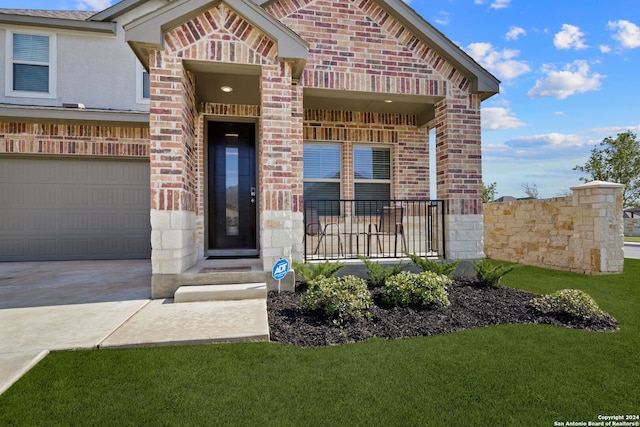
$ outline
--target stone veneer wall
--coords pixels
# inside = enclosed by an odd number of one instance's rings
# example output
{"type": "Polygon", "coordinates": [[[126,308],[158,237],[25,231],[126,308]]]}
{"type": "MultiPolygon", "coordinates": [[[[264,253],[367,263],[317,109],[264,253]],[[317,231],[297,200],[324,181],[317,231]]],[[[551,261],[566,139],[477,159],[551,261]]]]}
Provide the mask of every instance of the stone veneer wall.
{"type": "Polygon", "coordinates": [[[640,218],[634,218],[624,218],[624,236],[640,237],[640,218]]]}
{"type": "Polygon", "coordinates": [[[487,204],[484,207],[484,227],[485,231],[484,248],[485,254],[489,258],[554,269],[589,274],[613,274],[622,272],[624,260],[623,244],[622,205],[622,185],[602,182],[592,182],[573,188],[572,196],[550,199],[539,199],[487,204]]]}

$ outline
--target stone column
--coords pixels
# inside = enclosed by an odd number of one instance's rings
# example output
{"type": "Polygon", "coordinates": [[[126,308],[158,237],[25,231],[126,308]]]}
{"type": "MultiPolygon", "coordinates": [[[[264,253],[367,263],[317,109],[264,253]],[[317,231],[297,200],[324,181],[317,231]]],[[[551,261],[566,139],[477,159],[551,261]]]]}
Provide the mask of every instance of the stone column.
{"type": "Polygon", "coordinates": [[[456,96],[447,98],[436,105],[436,168],[437,198],[445,200],[445,255],[447,259],[483,259],[482,175],[481,153],[480,100],[478,95],[459,94],[456,96]]]}
{"type": "Polygon", "coordinates": [[[574,271],[587,274],[613,274],[622,273],[624,264],[623,203],[623,193],[624,185],[610,182],[594,181],[573,188],[573,205],[576,213],[574,226],[573,245],[575,256],[575,267],[574,271]]]}

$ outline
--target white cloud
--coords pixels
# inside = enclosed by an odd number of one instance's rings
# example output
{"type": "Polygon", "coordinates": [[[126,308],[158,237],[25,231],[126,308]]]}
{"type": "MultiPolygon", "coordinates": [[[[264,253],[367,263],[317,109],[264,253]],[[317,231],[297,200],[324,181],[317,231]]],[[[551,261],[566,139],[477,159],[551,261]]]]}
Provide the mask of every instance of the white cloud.
{"type": "Polygon", "coordinates": [[[508,7],[511,1],[512,0],[496,0],[491,4],[491,8],[495,9],[499,9],[506,8],[508,7]]]}
{"type": "Polygon", "coordinates": [[[518,137],[506,142],[511,147],[544,147],[548,149],[561,149],[573,147],[582,147],[589,145],[589,141],[584,137],[572,134],[550,133],[546,134],[543,134],[518,137]]]}
{"type": "Polygon", "coordinates": [[[526,126],[526,124],[517,118],[509,108],[501,107],[486,107],[482,109],[481,115],[482,129],[485,130],[491,130],[512,129],[526,126]]]}
{"type": "MultiPolygon", "coordinates": [[[[512,0],[493,0],[493,1],[490,5],[491,8],[496,9],[500,9],[508,7],[511,1],[512,0]]],[[[474,0],[474,4],[479,5],[481,5],[486,4],[486,0],[474,0]]]]}
{"type": "Polygon", "coordinates": [[[508,31],[506,35],[506,40],[516,40],[522,35],[526,35],[526,31],[523,28],[515,26],[511,26],[508,31]]]}
{"type": "Polygon", "coordinates": [[[634,133],[640,133],[640,124],[636,125],[630,126],[615,126],[599,128],[593,128],[588,131],[594,134],[598,134],[610,136],[614,136],[620,133],[624,133],[625,132],[630,131],[634,133]]]}
{"type": "Polygon", "coordinates": [[[103,10],[107,8],[112,5],[112,0],[79,0],[77,4],[78,9],[81,10],[95,11],[99,11],[103,10]]]}
{"type": "Polygon", "coordinates": [[[591,73],[589,66],[585,60],[576,60],[570,64],[566,64],[562,70],[556,70],[552,65],[545,65],[542,70],[546,75],[545,79],[537,80],[536,84],[527,94],[530,98],[547,97],[554,97],[558,99],[565,99],[570,96],[577,94],[600,89],[601,80],[606,76],[596,73],[591,73]]]}
{"type": "Polygon", "coordinates": [[[437,24],[442,25],[448,25],[450,21],[450,16],[449,12],[444,11],[440,11],[434,18],[434,20],[437,24]]]}
{"type": "Polygon", "coordinates": [[[619,41],[622,47],[631,49],[640,47],[640,27],[630,21],[624,20],[619,20],[617,21],[608,21],[608,28],[611,30],[618,30],[612,37],[616,40],[619,41]]]}
{"type": "Polygon", "coordinates": [[[611,48],[610,46],[606,45],[600,45],[599,48],[600,52],[603,53],[610,53],[612,49],[611,48]]]}
{"type": "Polygon", "coordinates": [[[561,49],[572,49],[572,48],[577,50],[584,49],[588,47],[585,43],[584,37],[584,33],[580,31],[579,27],[573,25],[567,24],[563,24],[561,31],[555,34],[554,39],[554,44],[556,48],[561,49]]]}
{"type": "Polygon", "coordinates": [[[499,51],[493,47],[490,43],[473,43],[467,46],[466,52],[471,56],[479,63],[498,77],[504,80],[512,80],[532,70],[525,61],[518,61],[514,59],[519,55],[520,50],[506,49],[499,51]]]}

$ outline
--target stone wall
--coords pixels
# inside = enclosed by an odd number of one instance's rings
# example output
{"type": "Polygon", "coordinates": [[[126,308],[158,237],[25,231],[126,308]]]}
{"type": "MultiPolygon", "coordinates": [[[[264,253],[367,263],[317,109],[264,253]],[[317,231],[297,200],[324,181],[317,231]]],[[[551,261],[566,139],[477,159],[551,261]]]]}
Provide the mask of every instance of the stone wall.
{"type": "Polygon", "coordinates": [[[640,218],[624,218],[624,236],[640,237],[640,218]]]}
{"type": "Polygon", "coordinates": [[[623,246],[622,201],[622,185],[596,181],[572,188],[572,196],[550,199],[525,200],[501,203],[492,203],[484,205],[484,254],[489,258],[554,269],[589,274],[613,274],[622,272],[624,259],[623,246]]]}

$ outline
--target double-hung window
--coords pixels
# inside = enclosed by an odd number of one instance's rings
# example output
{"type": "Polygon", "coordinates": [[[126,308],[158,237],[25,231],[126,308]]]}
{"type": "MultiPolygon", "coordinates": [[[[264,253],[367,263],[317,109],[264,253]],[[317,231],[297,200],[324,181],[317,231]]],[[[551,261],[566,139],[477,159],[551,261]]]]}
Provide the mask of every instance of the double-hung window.
{"type": "MultiPolygon", "coordinates": [[[[341,146],[336,144],[327,144],[305,143],[303,159],[304,163],[304,195],[305,201],[320,200],[326,201],[331,200],[339,201],[341,193],[341,146]]],[[[327,203],[319,202],[316,204],[319,215],[340,215],[339,203],[327,203]]]]}
{"type": "Polygon", "coordinates": [[[55,98],[55,66],[54,62],[55,40],[55,34],[9,32],[7,39],[7,69],[6,96],[17,96],[43,98],[55,98]]]}
{"type": "Polygon", "coordinates": [[[391,195],[391,178],[390,174],[391,168],[389,147],[355,146],[353,158],[354,160],[354,195],[356,200],[389,200],[391,195]]]}

